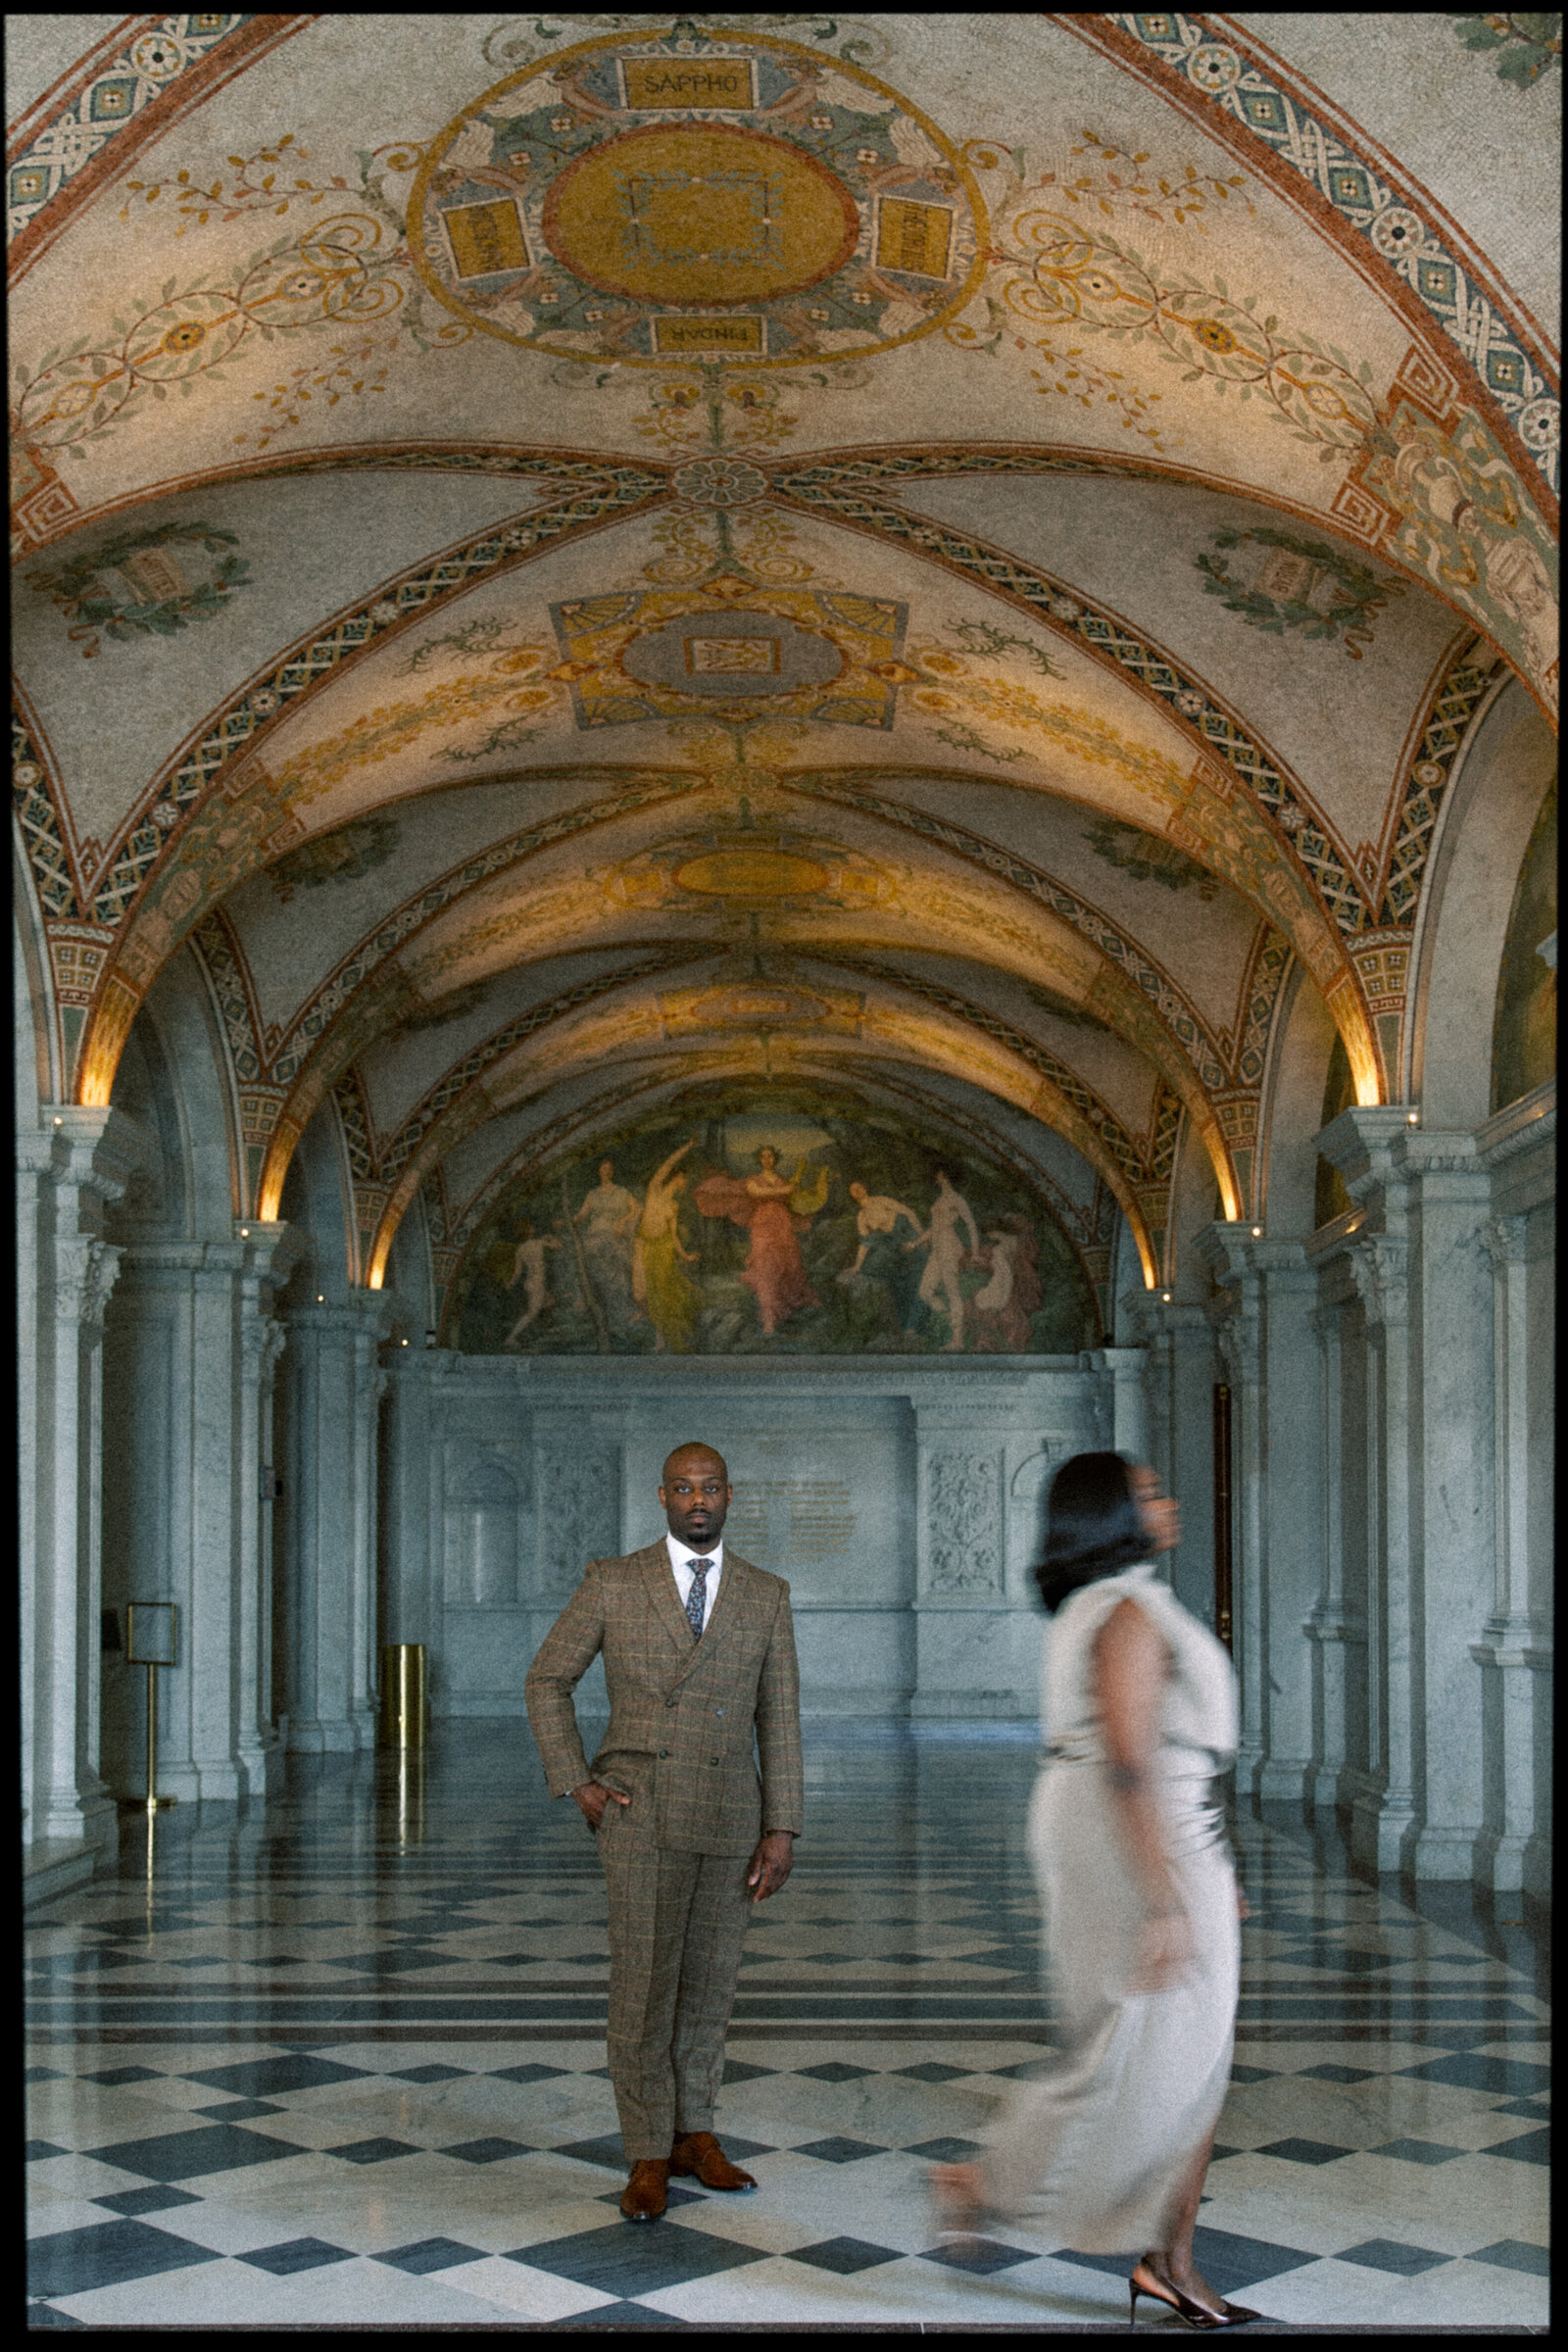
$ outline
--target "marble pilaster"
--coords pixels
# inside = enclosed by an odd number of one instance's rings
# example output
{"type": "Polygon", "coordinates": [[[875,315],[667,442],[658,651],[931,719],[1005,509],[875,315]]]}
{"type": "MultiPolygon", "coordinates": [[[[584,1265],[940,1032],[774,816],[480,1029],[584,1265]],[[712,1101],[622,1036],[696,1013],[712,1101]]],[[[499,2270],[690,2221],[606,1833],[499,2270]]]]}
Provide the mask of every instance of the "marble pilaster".
{"type": "Polygon", "coordinates": [[[354,1750],[373,1745],[376,1626],[376,1531],[379,1400],[388,1377],[377,1364],[377,1349],[391,1322],[391,1303],[379,1293],[360,1292],[344,1302],[290,1308],[284,1388],[288,1402],[287,1474],[282,1501],[285,1525],[283,1617],[286,1628],[286,1745],[301,1751],[354,1750]]]}
{"type": "Polygon", "coordinates": [[[91,1870],[93,1857],[116,1838],[113,1800],[100,1775],[99,1703],[102,1549],[102,1347],[105,1311],[122,1253],[102,1237],[103,1215],[148,1159],[153,1146],[136,1124],[115,1109],[63,1105],[42,1111],[44,1123],[19,1140],[18,1231],[20,1444],[19,1473],[24,1834],[30,1860],[53,1874],[91,1870]]]}

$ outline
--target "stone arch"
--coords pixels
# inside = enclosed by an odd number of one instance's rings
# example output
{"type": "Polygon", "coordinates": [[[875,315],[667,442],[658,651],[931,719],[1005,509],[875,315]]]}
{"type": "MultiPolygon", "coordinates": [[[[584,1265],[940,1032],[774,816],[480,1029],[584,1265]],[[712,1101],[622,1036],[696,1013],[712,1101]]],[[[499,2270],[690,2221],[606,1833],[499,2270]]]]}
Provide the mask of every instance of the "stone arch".
{"type": "Polygon", "coordinates": [[[1321,1126],[1327,1074],[1339,1034],[1331,1010],[1299,962],[1289,976],[1277,1030],[1277,1044],[1266,1072],[1261,1116],[1263,1142],[1258,1215],[1278,1238],[1294,1238],[1312,1231],[1316,1222],[1314,1204],[1318,1160],[1316,1138],[1321,1126]]]}
{"type": "Polygon", "coordinates": [[[1490,708],[1462,757],[1462,770],[1448,791],[1411,956],[1413,975],[1408,1099],[1419,1103],[1423,1126],[1446,1130],[1471,1130],[1487,1120],[1491,1107],[1492,1048],[1499,970],[1520,868],[1555,766],[1555,739],[1523,688],[1512,684],[1490,708]]]}
{"type": "Polygon", "coordinates": [[[285,1296],[289,1304],[342,1303],[356,1286],[356,1257],[352,1188],[336,1106],[329,1097],[306,1127],[292,1154],[283,1184],[280,1211],[283,1220],[305,1235],[309,1246],[296,1266],[285,1296]]]}

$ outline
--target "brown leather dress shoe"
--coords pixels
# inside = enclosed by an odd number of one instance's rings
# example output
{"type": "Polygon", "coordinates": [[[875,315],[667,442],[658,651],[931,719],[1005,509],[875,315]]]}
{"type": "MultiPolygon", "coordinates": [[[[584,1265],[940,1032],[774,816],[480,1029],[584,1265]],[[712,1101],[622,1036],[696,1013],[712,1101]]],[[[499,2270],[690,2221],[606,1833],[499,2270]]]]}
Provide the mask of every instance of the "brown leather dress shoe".
{"type": "Polygon", "coordinates": [[[753,2176],[735,2166],[727,2159],[713,2134],[708,2131],[680,2134],[675,2140],[667,2169],[670,2174],[694,2176],[706,2188],[730,2191],[755,2188],[757,2183],[753,2176]]]}
{"type": "Polygon", "coordinates": [[[670,2160],[649,2160],[635,2162],[620,2200],[620,2210],[626,2221],[634,2223],[652,2223],[662,2217],[666,2208],[667,2180],[671,2169],[670,2160]]]}

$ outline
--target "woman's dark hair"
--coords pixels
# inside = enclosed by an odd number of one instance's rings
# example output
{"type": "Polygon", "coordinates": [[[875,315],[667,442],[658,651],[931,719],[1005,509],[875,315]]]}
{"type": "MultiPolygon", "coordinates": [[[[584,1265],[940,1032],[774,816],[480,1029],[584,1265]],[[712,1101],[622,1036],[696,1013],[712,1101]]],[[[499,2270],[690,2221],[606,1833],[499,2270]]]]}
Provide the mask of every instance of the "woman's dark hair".
{"type": "Polygon", "coordinates": [[[1098,1451],[1073,1455],[1056,1471],[1049,1491],[1043,1557],[1034,1572],[1045,1609],[1053,1615],[1075,1590],[1149,1558],[1150,1544],[1132,1476],[1133,1464],[1117,1451],[1098,1451]]]}

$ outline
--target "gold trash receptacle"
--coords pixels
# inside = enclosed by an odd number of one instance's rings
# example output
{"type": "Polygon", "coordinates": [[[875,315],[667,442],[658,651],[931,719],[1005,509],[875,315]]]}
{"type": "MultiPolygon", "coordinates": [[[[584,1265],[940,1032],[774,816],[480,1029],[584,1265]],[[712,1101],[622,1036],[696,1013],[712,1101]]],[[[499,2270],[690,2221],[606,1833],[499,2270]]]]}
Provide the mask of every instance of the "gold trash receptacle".
{"type": "Polygon", "coordinates": [[[426,1653],[423,1643],[382,1645],[380,1652],[381,1668],[377,1745],[400,1748],[422,1748],[426,1742],[427,1715],[426,1653]]]}

